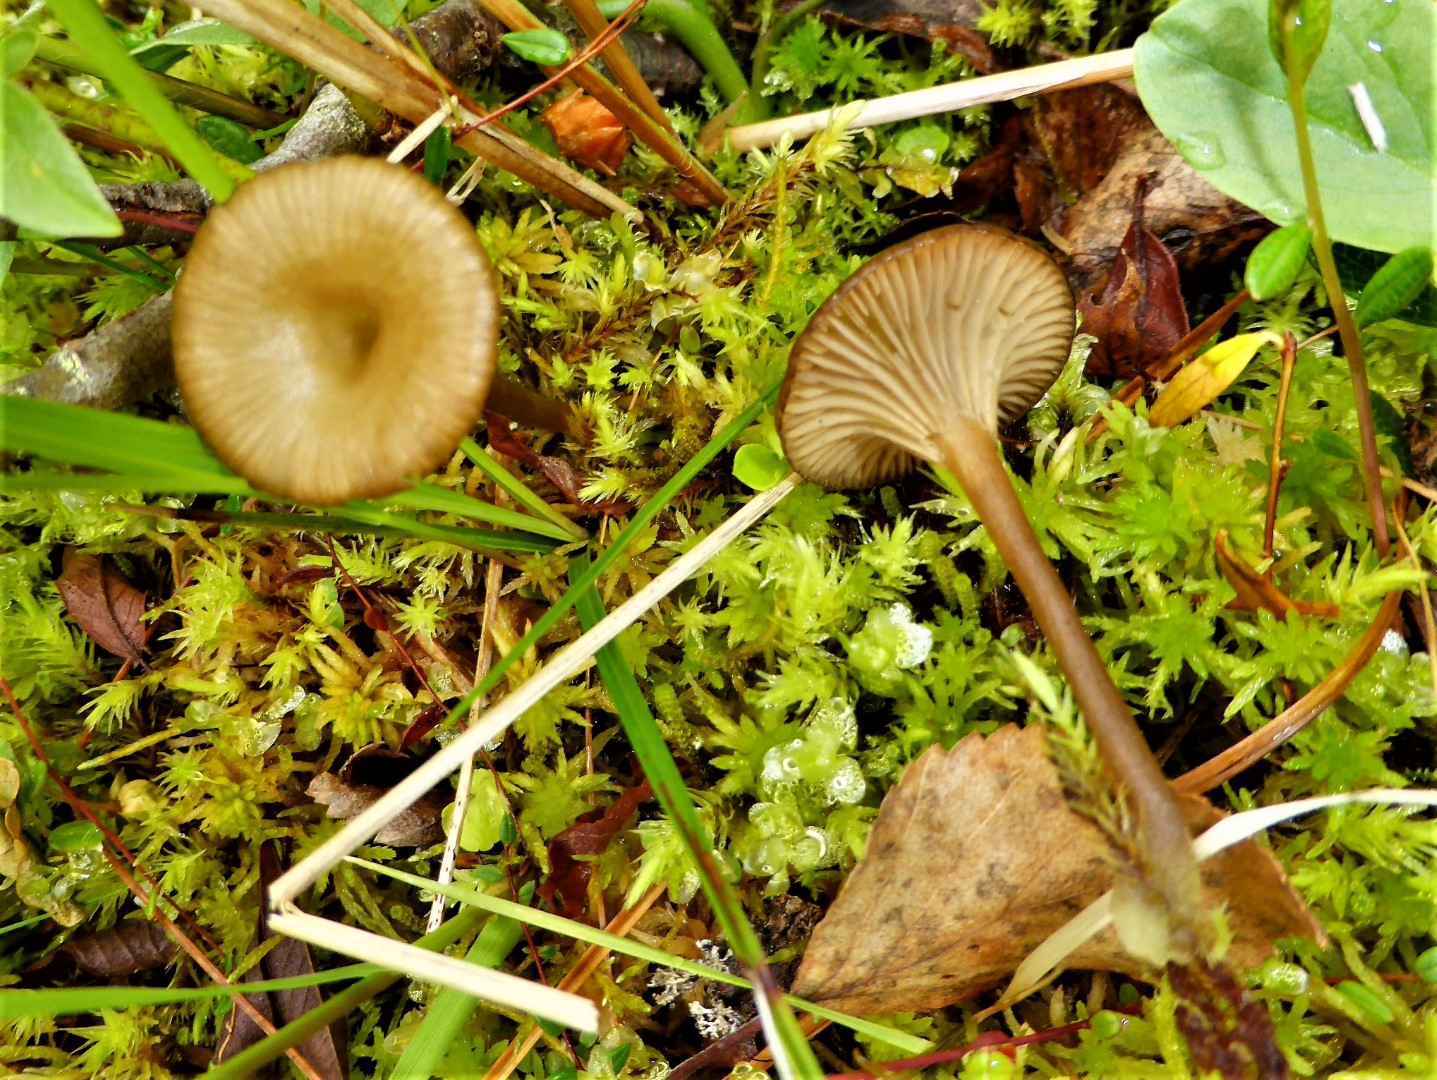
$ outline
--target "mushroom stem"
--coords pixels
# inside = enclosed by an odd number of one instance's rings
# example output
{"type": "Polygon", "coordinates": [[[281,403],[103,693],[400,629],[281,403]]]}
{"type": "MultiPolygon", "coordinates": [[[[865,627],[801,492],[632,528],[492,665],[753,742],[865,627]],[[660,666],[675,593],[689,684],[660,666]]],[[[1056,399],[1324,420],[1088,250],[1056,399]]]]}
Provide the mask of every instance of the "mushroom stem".
{"type": "Polygon", "coordinates": [[[567,405],[547,398],[512,378],[502,375],[495,375],[484,409],[497,413],[526,427],[535,427],[567,435],[573,435],[573,416],[567,405]]]}
{"type": "Polygon", "coordinates": [[[960,415],[944,434],[941,463],[956,476],[1022,591],[1076,698],[1112,784],[1125,791],[1138,823],[1137,842],[1142,881],[1162,898],[1176,954],[1189,956],[1196,952],[1200,879],[1192,848],[1192,837],[1174,793],[1084,627],[1070,594],[1043,550],[1001,462],[991,431],[975,419],[960,415]]]}

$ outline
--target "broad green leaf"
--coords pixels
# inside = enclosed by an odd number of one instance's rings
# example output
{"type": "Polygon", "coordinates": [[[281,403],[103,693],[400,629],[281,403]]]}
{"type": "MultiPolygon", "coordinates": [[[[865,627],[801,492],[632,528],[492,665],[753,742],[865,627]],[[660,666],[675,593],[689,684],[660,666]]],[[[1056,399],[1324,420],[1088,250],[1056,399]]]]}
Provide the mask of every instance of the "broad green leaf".
{"type": "MultiPolygon", "coordinates": [[[[1388,254],[1337,243],[1333,248],[1334,259],[1346,293],[1350,296],[1360,296],[1371,280],[1388,260],[1388,254]]],[[[1437,327],[1437,287],[1430,280],[1413,302],[1395,314],[1398,318],[1424,326],[1437,327]]]]}
{"type": "Polygon", "coordinates": [[[0,40],[0,77],[9,78],[21,70],[30,60],[36,49],[38,37],[33,31],[22,30],[10,34],[0,40]]]}
{"type": "Polygon", "coordinates": [[[1283,293],[1293,284],[1305,261],[1310,247],[1312,232],[1306,224],[1295,224],[1280,228],[1263,239],[1249,256],[1244,275],[1244,285],[1255,300],[1264,300],[1283,293]]]}
{"type": "Polygon", "coordinates": [[[118,236],[123,228],[82,162],[52,119],[29,93],[10,82],[0,83],[0,214],[15,224],[51,236],[118,236]]]}
{"type": "Polygon", "coordinates": [[[1305,81],[1320,54],[1328,33],[1331,19],[1331,0],[1270,0],[1269,15],[1270,48],[1275,59],[1285,69],[1291,64],[1299,80],[1305,81]]]}
{"type": "Polygon", "coordinates": [[[502,36],[502,43],[520,57],[536,64],[553,66],[563,63],[570,56],[570,43],[561,31],[550,29],[533,29],[508,33],[502,36]]]}
{"type": "Polygon", "coordinates": [[[1425,248],[1412,248],[1394,255],[1376,272],[1364,287],[1354,315],[1357,325],[1363,326],[1396,316],[1414,302],[1429,286],[1433,271],[1433,253],[1425,248]]]}
{"type": "Polygon", "coordinates": [[[1181,369],[1158,396],[1149,413],[1149,424],[1154,427],[1170,427],[1185,421],[1212,402],[1233,383],[1264,344],[1279,345],[1281,339],[1269,331],[1240,334],[1219,343],[1181,369]]]}
{"type": "Polygon", "coordinates": [[[201,18],[177,24],[161,37],[144,43],[131,50],[132,56],[158,48],[178,46],[213,46],[230,45],[251,46],[259,44],[253,37],[212,18],[201,18]]]}
{"type": "MultiPolygon", "coordinates": [[[[1434,160],[1433,3],[1429,0],[1334,0],[1330,34],[1307,82],[1310,133],[1328,229],[1333,239],[1386,252],[1437,246],[1437,214],[1432,213],[1437,166],[1434,160]],[[1380,131],[1363,124],[1351,88],[1363,88],[1380,131]]],[[[1306,213],[1286,79],[1268,48],[1266,0],[1182,0],[1155,21],[1136,46],[1135,73],[1141,97],[1155,123],[1193,167],[1215,187],[1282,225],[1305,221],[1306,213]]]]}

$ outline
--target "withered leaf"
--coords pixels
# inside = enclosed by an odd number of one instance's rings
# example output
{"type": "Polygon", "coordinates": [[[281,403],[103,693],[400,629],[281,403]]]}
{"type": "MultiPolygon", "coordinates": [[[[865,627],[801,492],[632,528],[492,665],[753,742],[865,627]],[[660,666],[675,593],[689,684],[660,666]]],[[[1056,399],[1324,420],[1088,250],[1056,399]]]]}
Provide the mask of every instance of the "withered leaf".
{"type": "Polygon", "coordinates": [[[638,806],[652,796],[650,783],[646,779],[622,793],[607,810],[595,810],[584,815],[574,824],[557,834],[549,844],[550,874],[538,889],[539,896],[552,901],[557,893],[564,915],[576,919],[582,916],[592,869],[591,863],[577,860],[578,856],[598,855],[606,849],[638,806]]]}
{"type": "MultiPolygon", "coordinates": [[[[328,1080],[346,1080],[349,1074],[344,1022],[339,1020],[311,1035],[296,1048],[318,1075],[328,1080]]],[[[266,954],[239,979],[241,983],[281,979],[313,974],[315,969],[308,945],[296,939],[282,936],[266,954]]],[[[247,995],[247,1000],[276,1028],[285,1026],[322,1004],[323,998],[317,986],[291,990],[247,995]]],[[[244,1008],[235,1007],[227,1017],[214,1056],[214,1064],[219,1064],[263,1039],[267,1035],[244,1008]]],[[[283,860],[272,843],[260,847],[261,892],[266,893],[270,884],[283,871],[283,860]]],[[[262,901],[253,949],[271,939],[264,916],[269,904],[262,901]]]]}
{"type": "MultiPolygon", "coordinates": [[[[1005,727],[989,738],[973,734],[947,752],[935,746],[913,763],[885,798],[862,858],[812,939],[794,987],[795,994],[857,1014],[931,1010],[969,998],[1004,981],[1031,950],[1114,884],[1112,852],[1099,827],[1070,808],[1038,727],[1005,727]]],[[[1251,967],[1271,953],[1274,939],[1297,935],[1320,937],[1321,931],[1269,853],[1248,841],[1203,864],[1206,904],[1226,903],[1234,939],[1228,957],[1236,967],[1251,967]]],[[[1111,927],[1069,957],[1069,967],[1119,972],[1140,979],[1154,974],[1122,951],[1111,927]]],[[[1184,797],[1195,826],[1217,814],[1204,799],[1184,797]]]]}
{"type": "Polygon", "coordinates": [[[553,135],[560,153],[582,165],[593,168],[607,176],[614,176],[632,143],[632,137],[621,121],[602,103],[581,91],[576,91],[546,108],[539,117],[553,135]]]}
{"type": "MultiPolygon", "coordinates": [[[[305,790],[314,801],[326,807],[326,818],[347,820],[369,807],[421,763],[422,759],[380,746],[370,746],[355,752],[337,774],[327,772],[316,775],[305,790]]],[[[428,792],[377,833],[374,838],[376,843],[404,847],[427,847],[441,840],[443,835],[441,815],[449,800],[433,792],[428,792]]]]}
{"type": "Polygon", "coordinates": [[[1290,1073],[1287,1061],[1278,1044],[1276,1032],[1266,1004],[1250,996],[1229,968],[1198,963],[1187,966],[1170,965],[1167,974],[1181,1003],[1176,1016],[1177,1024],[1187,1042],[1196,1067],[1204,1075],[1215,1073],[1225,1080],[1244,1080],[1255,1073],[1259,1080],[1286,1080],[1290,1073]]]}
{"type": "Polygon", "coordinates": [[[993,72],[997,66],[987,37],[977,29],[977,22],[988,8],[978,0],[830,0],[821,10],[823,16],[836,18],[840,23],[878,31],[945,43],[950,51],[965,55],[979,73],[993,72]]]}
{"type": "Polygon", "coordinates": [[[145,610],[145,594],[125,579],[111,557],[85,554],[72,547],[66,547],[62,558],[62,573],[56,584],[67,611],[78,626],[105,650],[123,659],[134,661],[141,659],[147,636],[141,619],[145,610]]]}
{"type": "Polygon", "coordinates": [[[1234,588],[1237,595],[1227,606],[1236,610],[1266,610],[1282,619],[1292,610],[1304,615],[1328,618],[1338,618],[1342,611],[1336,604],[1291,600],[1272,582],[1268,574],[1260,573],[1227,546],[1227,530],[1219,530],[1214,543],[1216,562],[1226,579],[1234,588]]]}
{"type": "Polygon", "coordinates": [[[1086,363],[1086,372],[1099,377],[1130,377],[1146,373],[1149,365],[1167,356],[1190,329],[1177,265],[1162,241],[1144,226],[1143,203],[1146,182],[1140,182],[1133,204],[1133,216],[1099,297],[1082,297],[1078,305],[1083,331],[1097,338],[1086,363]]]}
{"type": "Polygon", "coordinates": [[[69,941],[57,950],[68,957],[82,970],[94,976],[114,979],[170,964],[177,954],[177,946],[160,925],[149,920],[131,920],[109,931],[69,941]]]}

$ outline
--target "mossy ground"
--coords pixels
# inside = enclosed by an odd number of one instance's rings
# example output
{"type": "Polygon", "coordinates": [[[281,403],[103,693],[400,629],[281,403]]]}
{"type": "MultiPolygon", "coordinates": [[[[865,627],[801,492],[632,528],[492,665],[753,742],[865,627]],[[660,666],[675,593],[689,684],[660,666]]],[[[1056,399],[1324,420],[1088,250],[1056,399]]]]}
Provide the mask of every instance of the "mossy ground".
{"type": "MultiPolygon", "coordinates": [[[[170,901],[195,915],[227,971],[244,961],[256,928],[260,844],[278,839],[297,860],[333,829],[303,787],[361,745],[395,742],[431,701],[389,635],[371,630],[352,582],[380,603],[439,698],[452,702],[479,649],[485,560],[445,544],[168,523],[114,509],[143,497],[20,493],[0,503],[3,667],[54,765],[115,828],[170,901]],[[65,616],[54,582],[63,544],[109,554],[153,598],[150,666],[125,676],[65,616]]],[[[1029,718],[1038,689],[1016,654],[1057,675],[966,501],[921,475],[875,492],[837,496],[806,485],[619,642],[759,923],[765,897],[830,898],[857,857],[882,794],[926,747],[1029,718]]],[[[715,173],[736,198],[721,212],[689,212],[665,197],[662,164],[640,150],[625,168],[644,226],[586,219],[496,179],[470,202],[504,293],[504,368],[581,408],[587,442],[539,438],[539,449],[567,460],[614,516],[586,518],[602,539],[781,374],[791,336],[894,222],[893,208],[914,190],[937,189],[985,143],[987,112],[716,160],[715,173]]],[[[1379,565],[1370,543],[1347,370],[1322,341],[1302,351],[1289,400],[1275,580],[1293,598],[1337,604],[1336,620],[1237,612],[1212,550],[1218,531],[1251,559],[1260,551],[1279,363],[1265,352],[1207,414],[1169,431],[1148,426],[1144,407],[1111,409],[1107,433],[1085,441],[1094,396],[1076,361],[1009,454],[1030,514],[1155,746],[1175,736],[1175,772],[1278,713],[1340,663],[1390,589],[1413,589],[1426,575],[1408,563],[1379,565]]],[[[1327,951],[1299,944],[1254,978],[1293,1065],[1310,1075],[1412,1076],[1437,1067],[1437,1018],[1430,985],[1370,977],[1410,974],[1437,915],[1437,823],[1393,809],[1348,807],[1276,830],[1269,842],[1335,942],[1327,951]],[[1386,996],[1365,1006],[1323,981],[1356,975],[1386,996]]],[[[552,838],[633,781],[628,751],[603,688],[583,677],[530,711],[493,755],[513,816],[482,769],[469,828],[469,879],[542,879],[552,838]]],[[[1418,630],[1380,650],[1334,709],[1216,797],[1236,809],[1343,789],[1431,782],[1437,738],[1432,670],[1418,630]]],[[[0,733],[24,780],[12,814],[33,852],[17,887],[0,892],[0,924],[51,917],[7,932],[2,967],[10,982],[64,938],[106,930],[135,906],[88,836],[54,832],[72,816],[8,715],[0,733]]],[[[213,1047],[227,1002],[23,1021],[0,1039],[0,1066],[35,1076],[137,1078],[190,1074],[182,1047],[213,1047]]],[[[946,81],[964,69],[939,51],[805,24],[774,56],[775,111],[946,81]]],[[[1021,1051],[1015,1067],[983,1054],[928,1075],[1191,1076],[1168,991],[1144,989],[1144,1014],[1021,1051]]],[[[688,956],[714,931],[677,837],[650,806],[598,859],[588,898],[591,915],[662,881],[670,889],[640,929],[688,956]]],[[[3,345],[12,371],[36,363],[85,320],[115,318],[150,295],[135,279],[107,274],[76,290],[73,278],[12,273],[4,283],[3,345]]],[[[656,1076],[703,1042],[680,1007],[655,1005],[648,966],[615,958],[597,976],[616,1025],[595,1053],[579,1048],[589,1076],[619,1075],[656,1076]]],[[[748,496],[724,457],[666,511],[599,586],[611,608],[748,496]]],[[[389,936],[417,937],[429,906],[415,891],[341,865],[309,908],[389,936]]],[[[348,1018],[355,1073],[385,1076],[423,1015],[427,994],[417,987],[380,997],[348,1018]]],[[[568,585],[567,550],[506,568],[492,639],[502,654],[568,585]]],[[[199,50],[184,73],[283,107],[302,82],[294,68],[256,50],[199,50]]],[[[1131,993],[1101,976],[1074,973],[991,1026],[1018,1032],[1070,1023],[1131,993]]],[[[1389,323],[1372,334],[1372,386],[1396,410],[1419,397],[1432,335],[1389,323]]],[[[477,1076],[516,1031],[515,1021],[481,1008],[448,1052],[442,1076],[477,1076]]],[[[1005,1],[987,28],[1023,41],[1040,27],[1086,40],[1098,13],[1070,2],[1047,11],[1005,1]]],[[[1307,334],[1326,325],[1314,279],[1306,277],[1284,298],[1242,309],[1241,326],[1307,334]]],[[[958,1044],[980,1032],[965,1009],[891,1019],[895,1028],[958,1044]]],[[[122,179],[166,177],[166,164],[85,152],[100,172],[122,179]]],[[[572,616],[504,678],[510,691],[579,630],[572,616]]],[[[829,1062],[897,1056],[883,1045],[824,1035],[829,1062]]],[[[1422,559],[1437,557],[1433,515],[1413,509],[1404,527],[1422,559]]],[[[432,876],[440,849],[360,852],[432,876]]],[[[569,1058],[548,1040],[519,1075],[558,1076],[569,1058]]],[[[578,954],[572,942],[539,937],[551,982],[578,954]]],[[[456,454],[442,482],[483,492],[484,481],[456,454]]],[[[708,99],[673,114],[688,138],[718,103],[708,99]]],[[[739,440],[781,449],[769,415],[739,440]]],[[[197,975],[184,965],[135,979],[192,984],[197,975]]],[[[75,258],[27,244],[23,257],[75,258]]],[[[523,479],[559,502],[540,473],[523,479]]]]}

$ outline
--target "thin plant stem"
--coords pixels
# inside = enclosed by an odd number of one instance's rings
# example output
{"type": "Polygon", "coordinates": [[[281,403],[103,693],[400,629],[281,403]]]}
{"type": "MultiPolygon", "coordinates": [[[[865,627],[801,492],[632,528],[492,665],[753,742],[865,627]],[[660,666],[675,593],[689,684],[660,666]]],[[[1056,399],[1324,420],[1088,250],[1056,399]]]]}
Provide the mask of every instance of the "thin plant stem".
{"type": "Polygon", "coordinates": [[[1374,532],[1374,541],[1380,556],[1386,558],[1390,549],[1389,530],[1380,474],[1380,464],[1368,378],[1361,338],[1347,303],[1335,262],[1322,208],[1308,126],[1304,75],[1299,69],[1298,49],[1288,49],[1286,68],[1299,162],[1307,208],[1307,222],[1312,231],[1312,245],[1349,368],[1360,435],[1364,481],[1374,532]]]}
{"type": "Polygon", "coordinates": [[[1273,429],[1270,467],[1264,530],[1264,556],[1270,560],[1274,553],[1274,538],[1278,497],[1286,466],[1281,456],[1285,427],[1285,416],[1296,359],[1297,349],[1295,338],[1289,331],[1285,336],[1280,353],[1282,368],[1273,429]]]}

